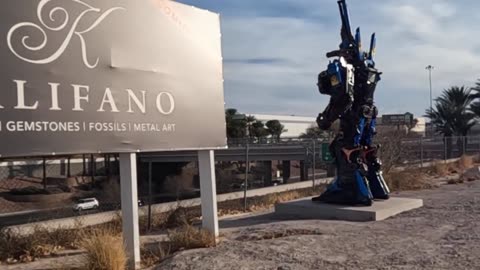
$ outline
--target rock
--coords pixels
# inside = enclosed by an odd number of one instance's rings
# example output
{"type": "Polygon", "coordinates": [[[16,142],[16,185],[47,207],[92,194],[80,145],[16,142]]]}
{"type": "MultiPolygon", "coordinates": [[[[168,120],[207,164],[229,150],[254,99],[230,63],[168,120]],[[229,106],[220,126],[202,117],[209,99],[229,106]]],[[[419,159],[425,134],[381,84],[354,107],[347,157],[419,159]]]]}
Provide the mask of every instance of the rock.
{"type": "Polygon", "coordinates": [[[469,169],[464,172],[461,178],[466,181],[472,182],[473,181],[480,180],[480,167],[475,167],[470,169],[469,169]]]}

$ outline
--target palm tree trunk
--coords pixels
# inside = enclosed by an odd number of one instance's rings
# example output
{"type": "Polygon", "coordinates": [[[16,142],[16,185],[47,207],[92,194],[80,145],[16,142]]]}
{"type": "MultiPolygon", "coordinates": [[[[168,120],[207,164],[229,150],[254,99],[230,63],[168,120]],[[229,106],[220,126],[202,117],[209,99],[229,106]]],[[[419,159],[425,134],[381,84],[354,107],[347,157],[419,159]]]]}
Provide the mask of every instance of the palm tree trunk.
{"type": "Polygon", "coordinates": [[[446,156],[447,154],[446,158],[449,159],[453,158],[452,157],[452,146],[453,142],[452,141],[452,137],[450,136],[445,136],[444,138],[446,146],[446,156]]]}
{"type": "Polygon", "coordinates": [[[457,147],[459,151],[460,155],[461,156],[465,154],[465,150],[464,137],[458,137],[457,140],[457,147]]]}

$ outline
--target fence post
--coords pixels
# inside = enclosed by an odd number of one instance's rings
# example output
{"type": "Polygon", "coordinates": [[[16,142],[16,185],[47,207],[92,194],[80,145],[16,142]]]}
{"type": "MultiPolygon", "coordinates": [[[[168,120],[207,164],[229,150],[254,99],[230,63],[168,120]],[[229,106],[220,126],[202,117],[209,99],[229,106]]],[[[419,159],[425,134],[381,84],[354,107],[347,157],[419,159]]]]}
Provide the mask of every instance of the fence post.
{"type": "Polygon", "coordinates": [[[67,177],[70,178],[71,176],[71,156],[68,156],[67,161],[67,177]]]}
{"type": "Polygon", "coordinates": [[[47,158],[43,157],[42,168],[43,166],[43,180],[44,188],[46,191],[47,187],[47,181],[46,166],[46,159],[47,158]]]}
{"type": "Polygon", "coordinates": [[[424,166],[423,163],[423,139],[421,136],[420,141],[420,154],[421,168],[425,167],[424,166]]]}
{"type": "Polygon", "coordinates": [[[244,212],[248,211],[247,210],[247,196],[248,184],[249,166],[249,143],[247,139],[246,142],[246,153],[245,151],[246,157],[246,167],[245,171],[244,190],[244,212]]]}
{"type": "Polygon", "coordinates": [[[93,154],[92,155],[91,153],[90,158],[91,167],[90,165],[91,182],[92,188],[94,187],[96,168],[95,168],[96,163],[95,158],[93,154]]]}
{"type": "Polygon", "coordinates": [[[444,159],[446,165],[448,159],[447,152],[447,137],[445,137],[443,138],[444,142],[444,159]]]}
{"type": "Polygon", "coordinates": [[[83,176],[86,176],[87,175],[86,162],[86,155],[84,154],[82,155],[83,167],[83,176]]]}
{"type": "Polygon", "coordinates": [[[316,166],[316,142],[314,138],[313,141],[313,162],[312,160],[313,166],[313,188],[315,188],[316,172],[315,174],[316,166]]]}
{"type": "Polygon", "coordinates": [[[478,138],[479,142],[478,151],[480,155],[480,138],[478,138]]]}
{"type": "Polygon", "coordinates": [[[152,213],[151,209],[152,203],[152,163],[153,162],[149,161],[148,166],[148,223],[147,228],[148,226],[148,231],[151,231],[151,221],[152,213]]]}

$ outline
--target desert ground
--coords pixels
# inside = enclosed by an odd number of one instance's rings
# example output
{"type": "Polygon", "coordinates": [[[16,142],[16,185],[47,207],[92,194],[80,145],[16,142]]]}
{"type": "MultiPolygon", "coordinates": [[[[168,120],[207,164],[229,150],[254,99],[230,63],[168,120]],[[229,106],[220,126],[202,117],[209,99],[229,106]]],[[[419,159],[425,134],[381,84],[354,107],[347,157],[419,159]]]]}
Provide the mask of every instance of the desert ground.
{"type": "Polygon", "coordinates": [[[235,219],[221,221],[223,240],[216,248],[186,251],[178,253],[154,269],[193,269],[197,270],[228,269],[273,269],[277,270],[324,269],[480,269],[480,182],[476,181],[458,185],[444,185],[435,189],[401,193],[394,196],[418,198],[424,199],[425,207],[379,222],[358,223],[335,221],[277,221],[271,214],[235,219]]]}
{"type": "MultiPolygon", "coordinates": [[[[151,270],[162,269],[208,270],[217,269],[270,269],[275,270],[300,269],[480,269],[480,181],[469,181],[459,184],[443,184],[436,188],[423,190],[395,193],[394,196],[402,197],[419,198],[424,200],[424,207],[410,212],[404,213],[383,221],[365,223],[321,220],[282,220],[272,214],[272,210],[247,215],[224,218],[220,221],[221,233],[220,243],[213,248],[179,251],[156,266],[147,268],[151,270]]],[[[40,259],[28,264],[0,265],[0,269],[15,270],[66,269],[82,269],[85,260],[81,251],[66,251],[59,257],[40,259]]],[[[159,235],[142,236],[142,242],[158,241],[159,235]]]]}

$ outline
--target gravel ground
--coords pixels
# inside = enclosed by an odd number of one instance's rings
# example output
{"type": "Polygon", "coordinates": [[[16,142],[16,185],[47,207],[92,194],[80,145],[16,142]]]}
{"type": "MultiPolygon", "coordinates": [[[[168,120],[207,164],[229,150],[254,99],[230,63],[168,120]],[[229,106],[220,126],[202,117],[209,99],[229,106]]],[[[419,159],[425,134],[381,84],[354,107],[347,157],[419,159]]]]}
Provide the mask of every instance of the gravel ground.
{"type": "MultiPolygon", "coordinates": [[[[278,221],[272,214],[266,213],[226,219],[220,222],[222,241],[216,248],[185,251],[179,253],[153,269],[229,270],[256,269],[290,270],[315,269],[459,269],[480,269],[480,180],[458,185],[444,185],[436,189],[402,193],[395,196],[424,199],[425,207],[379,222],[358,223],[335,221],[278,221]]],[[[82,256],[74,253],[67,257],[42,259],[33,263],[7,266],[0,264],[0,269],[14,270],[65,269],[65,267],[81,267],[85,261],[82,256]]]]}
{"type": "Polygon", "coordinates": [[[334,221],[275,221],[271,215],[267,215],[222,221],[221,226],[224,240],[215,248],[198,250],[184,251],[165,261],[155,269],[193,269],[197,270],[228,269],[276,269],[280,270],[323,269],[480,269],[480,180],[459,185],[446,185],[436,189],[401,193],[401,197],[423,198],[425,204],[423,208],[399,215],[388,220],[379,222],[357,223],[334,221]]]}

